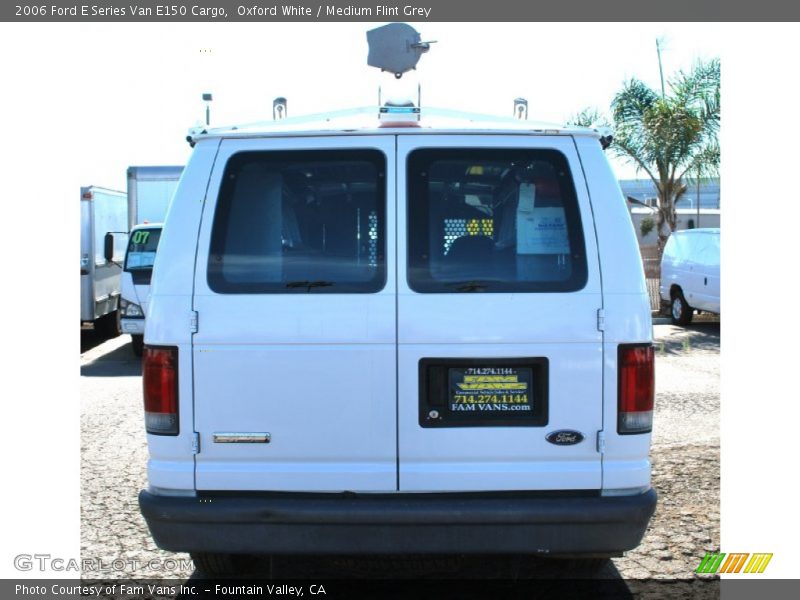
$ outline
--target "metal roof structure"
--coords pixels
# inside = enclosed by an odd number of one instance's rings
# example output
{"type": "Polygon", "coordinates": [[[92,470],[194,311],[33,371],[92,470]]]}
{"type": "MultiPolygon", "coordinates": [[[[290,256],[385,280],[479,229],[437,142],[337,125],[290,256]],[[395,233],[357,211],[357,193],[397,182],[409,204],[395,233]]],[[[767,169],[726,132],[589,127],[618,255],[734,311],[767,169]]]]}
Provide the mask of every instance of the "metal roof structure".
{"type": "Polygon", "coordinates": [[[524,120],[513,118],[433,108],[421,108],[419,120],[413,124],[403,123],[396,126],[379,120],[379,108],[370,106],[298,117],[213,128],[198,126],[190,129],[187,140],[193,143],[203,138],[220,137],[272,137],[318,135],[355,135],[396,133],[413,134],[448,133],[512,133],[536,135],[576,135],[600,138],[604,133],[588,128],[524,120]]]}

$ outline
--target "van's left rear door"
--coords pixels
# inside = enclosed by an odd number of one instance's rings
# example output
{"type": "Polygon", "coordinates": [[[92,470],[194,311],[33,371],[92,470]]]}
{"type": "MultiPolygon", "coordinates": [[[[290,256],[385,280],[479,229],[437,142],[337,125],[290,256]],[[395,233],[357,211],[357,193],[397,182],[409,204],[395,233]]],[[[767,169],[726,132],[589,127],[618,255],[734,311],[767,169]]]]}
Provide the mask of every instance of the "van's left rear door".
{"type": "Polygon", "coordinates": [[[391,135],[224,140],[221,144],[209,186],[200,233],[196,267],[194,302],[198,325],[193,344],[195,430],[199,433],[200,451],[196,457],[196,488],[200,490],[341,491],[389,491],[397,489],[396,416],[396,324],[394,172],[394,139],[391,135]]]}

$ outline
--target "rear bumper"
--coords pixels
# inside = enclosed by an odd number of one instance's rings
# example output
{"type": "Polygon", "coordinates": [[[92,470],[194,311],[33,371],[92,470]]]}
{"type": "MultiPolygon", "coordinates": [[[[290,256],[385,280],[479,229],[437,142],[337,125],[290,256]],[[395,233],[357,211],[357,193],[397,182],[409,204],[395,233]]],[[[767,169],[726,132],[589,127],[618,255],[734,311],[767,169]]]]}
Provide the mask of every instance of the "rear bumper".
{"type": "Polygon", "coordinates": [[[159,548],[172,551],[283,554],[451,553],[618,554],[636,547],[642,538],[656,505],[656,492],[652,489],[640,495],[608,497],[593,496],[563,497],[521,493],[475,494],[405,494],[391,495],[321,494],[207,495],[198,498],[159,496],[143,490],[139,495],[140,509],[159,548]]]}

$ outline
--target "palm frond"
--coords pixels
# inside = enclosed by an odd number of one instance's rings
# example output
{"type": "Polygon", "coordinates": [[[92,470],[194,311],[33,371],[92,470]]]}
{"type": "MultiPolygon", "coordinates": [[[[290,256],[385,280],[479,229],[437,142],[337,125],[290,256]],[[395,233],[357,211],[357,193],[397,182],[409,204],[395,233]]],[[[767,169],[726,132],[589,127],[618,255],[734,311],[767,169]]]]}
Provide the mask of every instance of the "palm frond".
{"type": "Polygon", "coordinates": [[[582,127],[604,127],[611,126],[611,124],[605,115],[604,115],[596,108],[587,107],[567,119],[566,124],[582,127]]]}

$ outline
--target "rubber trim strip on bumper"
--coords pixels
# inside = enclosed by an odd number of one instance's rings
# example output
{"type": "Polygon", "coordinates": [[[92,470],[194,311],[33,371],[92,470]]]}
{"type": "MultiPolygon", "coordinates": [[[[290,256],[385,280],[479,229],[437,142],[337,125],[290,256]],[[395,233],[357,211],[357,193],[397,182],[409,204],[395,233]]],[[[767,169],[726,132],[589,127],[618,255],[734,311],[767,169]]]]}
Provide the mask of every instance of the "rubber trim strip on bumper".
{"type": "Polygon", "coordinates": [[[541,497],[534,494],[406,494],[399,495],[339,494],[209,495],[198,497],[159,496],[143,490],[139,496],[140,507],[157,545],[164,550],[198,552],[318,554],[377,553],[499,553],[503,552],[548,553],[618,553],[634,548],[641,540],[656,506],[656,492],[652,489],[634,496],[541,497]]]}

